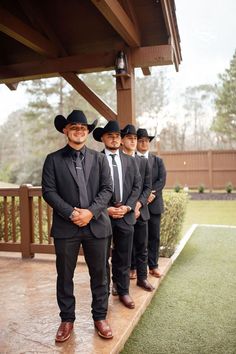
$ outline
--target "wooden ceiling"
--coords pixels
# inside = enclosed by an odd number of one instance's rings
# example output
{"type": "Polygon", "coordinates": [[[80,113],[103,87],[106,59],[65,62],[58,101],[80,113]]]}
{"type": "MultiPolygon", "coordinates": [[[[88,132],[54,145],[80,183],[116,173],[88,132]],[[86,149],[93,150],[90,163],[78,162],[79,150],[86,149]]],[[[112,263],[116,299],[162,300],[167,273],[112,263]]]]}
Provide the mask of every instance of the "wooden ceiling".
{"type": "Polygon", "coordinates": [[[114,69],[115,58],[118,51],[122,49],[129,53],[132,67],[142,67],[144,74],[148,74],[150,66],[174,64],[177,71],[181,60],[180,41],[176,19],[174,0],[40,0],[0,0],[0,82],[8,85],[12,90],[17,82],[30,79],[63,75],[63,73],[83,73],[114,69]]]}

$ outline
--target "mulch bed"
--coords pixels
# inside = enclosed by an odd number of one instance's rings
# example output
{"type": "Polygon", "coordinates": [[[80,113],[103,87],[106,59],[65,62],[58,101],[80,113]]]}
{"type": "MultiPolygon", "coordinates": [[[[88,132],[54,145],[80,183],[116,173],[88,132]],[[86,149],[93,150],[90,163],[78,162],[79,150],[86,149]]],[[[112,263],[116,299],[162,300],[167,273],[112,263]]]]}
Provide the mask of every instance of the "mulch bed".
{"type": "Polygon", "coordinates": [[[236,193],[218,193],[212,192],[213,193],[206,192],[208,193],[189,192],[190,198],[192,200],[236,200],[236,193]]]}

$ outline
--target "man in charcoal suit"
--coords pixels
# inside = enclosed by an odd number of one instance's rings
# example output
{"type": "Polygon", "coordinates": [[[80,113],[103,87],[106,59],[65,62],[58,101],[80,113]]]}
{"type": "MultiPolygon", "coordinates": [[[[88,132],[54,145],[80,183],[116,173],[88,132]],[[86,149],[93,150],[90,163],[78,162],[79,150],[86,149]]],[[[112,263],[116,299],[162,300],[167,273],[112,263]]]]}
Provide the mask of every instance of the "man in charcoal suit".
{"type": "Polygon", "coordinates": [[[92,124],[88,124],[87,119],[82,111],[75,110],[66,118],[60,115],[55,118],[54,125],[59,132],[64,133],[68,141],[65,147],[48,155],[44,163],[42,179],[42,188],[44,200],[53,208],[53,220],[51,234],[54,238],[56,257],[57,279],[57,299],[60,310],[61,323],[56,334],[55,342],[63,342],[70,337],[75,319],[75,302],[73,278],[81,243],[83,247],[85,259],[89,269],[92,298],[92,314],[95,328],[99,336],[108,339],[112,338],[112,331],[106,319],[108,300],[106,263],[108,239],[112,232],[111,225],[107,211],[107,206],[112,194],[112,181],[109,166],[104,154],[88,149],[85,145],[88,134],[96,127],[96,121],[92,124]]]}
{"type": "Polygon", "coordinates": [[[150,217],[147,203],[149,196],[151,193],[151,178],[148,160],[139,156],[135,153],[137,145],[137,133],[134,125],[129,124],[121,130],[122,144],[122,148],[123,152],[134,157],[138,166],[141,177],[141,188],[139,197],[136,204],[135,210],[136,222],[134,226],[134,231],[132,255],[130,277],[130,279],[137,279],[137,285],[145,290],[150,292],[154,290],[154,288],[147,279],[147,268],[148,252],[147,248],[148,244],[148,221],[150,217]]]}
{"type": "Polygon", "coordinates": [[[148,202],[149,210],[150,214],[150,218],[148,222],[148,259],[149,273],[153,276],[158,278],[162,275],[158,268],[158,264],[160,243],[160,227],[161,215],[164,211],[164,206],[162,192],[166,182],[166,170],[162,159],[155,155],[149,152],[150,148],[150,143],[155,136],[149,136],[146,129],[141,129],[141,128],[137,130],[137,153],[139,156],[143,156],[148,159],[151,171],[152,181],[152,192],[149,197],[148,202]]]}
{"type": "Polygon", "coordinates": [[[118,295],[121,302],[128,308],[133,309],[135,304],[129,293],[129,287],[130,281],[129,277],[134,228],[136,220],[134,212],[137,200],[140,194],[141,177],[136,163],[134,158],[125,154],[119,150],[121,141],[120,128],[117,121],[109,121],[104,128],[96,128],[93,132],[93,136],[96,141],[103,142],[105,146],[104,153],[109,163],[113,181],[113,195],[108,208],[108,213],[110,217],[112,226],[113,245],[112,252],[112,265],[113,295],[118,295]]]}

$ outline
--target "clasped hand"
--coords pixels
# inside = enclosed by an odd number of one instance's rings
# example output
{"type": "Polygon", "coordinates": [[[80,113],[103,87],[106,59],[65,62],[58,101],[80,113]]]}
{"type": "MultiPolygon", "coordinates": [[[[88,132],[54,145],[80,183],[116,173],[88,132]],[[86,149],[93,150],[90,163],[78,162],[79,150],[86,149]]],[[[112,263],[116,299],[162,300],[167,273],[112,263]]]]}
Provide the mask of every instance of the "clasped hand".
{"type": "Polygon", "coordinates": [[[89,211],[91,210],[78,208],[75,207],[74,210],[72,220],[73,223],[81,227],[88,225],[93,216],[93,214],[89,211]]]}
{"type": "Polygon", "coordinates": [[[124,217],[124,216],[129,210],[129,208],[127,206],[123,205],[119,207],[110,207],[106,210],[108,210],[109,217],[110,216],[115,219],[119,219],[124,217]]]}

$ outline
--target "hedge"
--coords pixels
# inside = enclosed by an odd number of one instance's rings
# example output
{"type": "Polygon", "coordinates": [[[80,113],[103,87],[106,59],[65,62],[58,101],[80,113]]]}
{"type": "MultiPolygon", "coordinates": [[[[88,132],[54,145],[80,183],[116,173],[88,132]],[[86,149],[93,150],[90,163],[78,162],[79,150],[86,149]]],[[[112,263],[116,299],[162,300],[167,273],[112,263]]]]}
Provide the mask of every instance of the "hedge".
{"type": "Polygon", "coordinates": [[[189,198],[187,193],[183,192],[176,193],[172,191],[169,192],[165,191],[163,195],[165,208],[165,212],[162,215],[161,221],[160,252],[160,256],[165,257],[169,257],[173,254],[180,239],[181,233],[181,229],[183,224],[186,211],[187,203],[189,198]]]}

